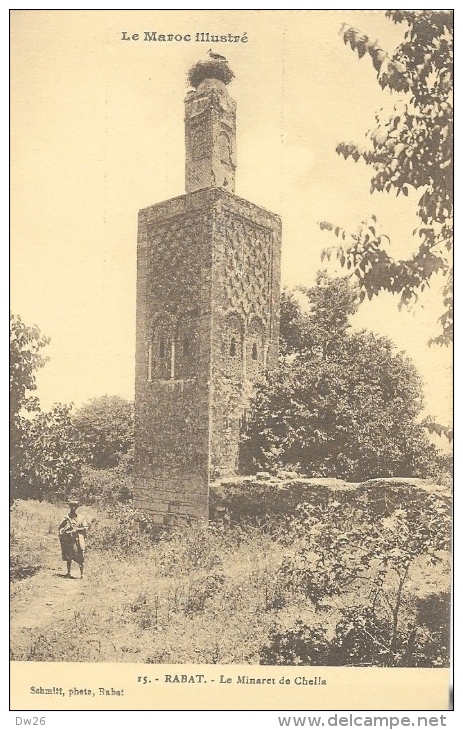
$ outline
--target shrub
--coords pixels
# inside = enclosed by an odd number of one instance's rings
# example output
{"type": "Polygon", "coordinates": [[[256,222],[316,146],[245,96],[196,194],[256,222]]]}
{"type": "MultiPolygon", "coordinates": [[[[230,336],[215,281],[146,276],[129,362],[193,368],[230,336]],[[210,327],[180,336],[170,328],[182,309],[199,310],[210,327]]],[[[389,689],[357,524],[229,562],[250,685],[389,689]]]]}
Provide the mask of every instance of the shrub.
{"type": "Polygon", "coordinates": [[[298,620],[293,627],[282,631],[274,629],[270,635],[268,643],[261,648],[259,663],[267,665],[329,665],[330,644],[326,637],[326,629],[320,625],[311,627],[298,620]]]}
{"type": "Polygon", "coordinates": [[[95,469],[86,465],[82,466],[82,478],[79,490],[79,497],[87,504],[93,504],[104,508],[130,502],[133,496],[133,477],[129,474],[123,461],[117,467],[109,469],[95,469]]]}
{"type": "Polygon", "coordinates": [[[74,423],[86,447],[86,462],[96,469],[109,469],[118,465],[123,457],[132,467],[133,455],[134,424],[133,403],[118,396],[110,396],[106,395],[91,400],[78,409],[74,416],[74,423]]]}
{"type": "Polygon", "coordinates": [[[340,617],[336,625],[334,636],[329,640],[326,625],[309,625],[298,619],[292,627],[272,630],[266,643],[261,646],[259,664],[295,665],[410,667],[444,667],[449,665],[450,653],[449,649],[450,633],[448,623],[445,619],[449,614],[449,594],[430,595],[424,602],[430,611],[437,608],[437,615],[430,620],[434,625],[439,624],[440,630],[433,632],[419,621],[423,620],[422,606],[404,622],[391,641],[391,623],[385,615],[381,615],[370,605],[353,605],[340,609],[340,617]]]}
{"type": "Polygon", "coordinates": [[[277,574],[286,590],[299,589],[300,593],[310,599],[317,614],[328,611],[339,616],[330,645],[324,644],[322,654],[320,647],[321,638],[312,628],[302,623],[282,632],[277,630],[270,638],[270,643],[262,648],[261,658],[288,659],[309,663],[328,663],[345,666],[352,665],[399,666],[444,666],[449,656],[448,596],[440,594],[413,602],[407,592],[413,564],[425,557],[429,565],[443,565],[443,552],[450,548],[450,511],[448,501],[437,495],[418,489],[377,480],[377,482],[345,493],[345,503],[334,498],[301,504],[297,509],[289,530],[288,544],[292,537],[294,549],[284,560],[277,574]]]}
{"type": "Polygon", "coordinates": [[[164,528],[153,521],[148,515],[144,515],[130,505],[120,505],[110,508],[104,521],[94,521],[89,537],[89,547],[104,552],[109,552],[120,558],[142,554],[152,545],[153,541],[158,540],[163,533],[164,528]]]}
{"type": "Polygon", "coordinates": [[[42,557],[38,551],[31,546],[29,542],[22,537],[16,530],[10,529],[10,580],[13,581],[22,579],[33,575],[43,567],[42,557]]]}
{"type": "Polygon", "coordinates": [[[337,666],[403,666],[401,660],[405,652],[406,638],[404,632],[398,632],[394,638],[394,646],[391,646],[391,624],[384,616],[379,616],[371,606],[350,606],[341,610],[341,618],[336,627],[335,637],[332,643],[330,655],[330,664],[337,666]]]}
{"type": "Polygon", "coordinates": [[[161,546],[157,557],[160,574],[164,576],[181,575],[187,574],[193,571],[202,570],[213,571],[222,567],[222,562],[218,552],[218,546],[217,541],[212,534],[199,527],[193,527],[186,529],[184,528],[166,535],[166,539],[161,546]]]}
{"type": "Polygon", "coordinates": [[[451,634],[450,617],[451,596],[449,592],[439,592],[417,599],[416,604],[416,618],[419,630],[415,639],[414,656],[414,666],[441,666],[449,666],[450,660],[450,638],[451,634]]]}
{"type": "Polygon", "coordinates": [[[201,576],[189,582],[184,608],[185,615],[199,613],[204,611],[206,602],[219,592],[225,580],[225,575],[221,572],[216,571],[211,574],[201,576]]]}

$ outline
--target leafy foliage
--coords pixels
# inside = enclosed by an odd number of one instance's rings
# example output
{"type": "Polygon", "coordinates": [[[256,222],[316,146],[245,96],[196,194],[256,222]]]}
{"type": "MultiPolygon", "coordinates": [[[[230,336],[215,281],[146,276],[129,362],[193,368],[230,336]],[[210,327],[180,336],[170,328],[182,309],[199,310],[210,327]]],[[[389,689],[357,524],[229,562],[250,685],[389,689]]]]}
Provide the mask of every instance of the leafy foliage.
{"type": "Polygon", "coordinates": [[[11,491],[14,496],[20,479],[21,466],[25,447],[25,434],[27,427],[26,415],[38,410],[38,400],[32,394],[36,389],[36,372],[46,364],[47,358],[42,355],[41,351],[49,342],[48,338],[42,336],[37,326],[27,326],[18,315],[10,314],[10,457],[11,491]]]}
{"type": "Polygon", "coordinates": [[[308,317],[304,315],[294,292],[284,288],[281,293],[280,306],[280,337],[279,348],[280,354],[286,355],[303,350],[310,335],[310,323],[308,317]]]}
{"type": "Polygon", "coordinates": [[[425,666],[429,661],[427,657],[431,656],[435,657],[435,666],[448,666],[450,662],[450,653],[449,638],[451,634],[450,618],[451,598],[450,591],[442,593],[434,593],[416,600],[417,622],[421,629],[415,652],[416,660],[416,666],[425,666]]]}
{"type": "Polygon", "coordinates": [[[280,337],[280,350],[283,355],[296,353],[310,350],[316,350],[325,356],[335,348],[345,335],[349,327],[349,316],[357,312],[359,297],[354,287],[348,284],[347,278],[330,278],[324,271],[318,271],[316,281],[316,286],[309,288],[300,286],[293,292],[284,289],[281,300],[280,337]],[[310,313],[304,312],[296,296],[297,292],[306,297],[310,306],[310,313]]]}
{"type": "Polygon", "coordinates": [[[395,616],[392,593],[398,600],[413,560],[422,554],[435,564],[441,562],[439,552],[450,548],[450,514],[448,502],[435,494],[424,494],[419,490],[402,488],[391,491],[383,500],[376,490],[357,489],[351,499],[343,503],[334,497],[324,504],[307,503],[298,506],[292,532],[305,540],[296,559],[284,564],[281,569],[284,579],[290,577],[291,583],[303,586],[306,594],[319,610],[324,599],[341,593],[361,576],[370,581],[372,587],[371,598],[374,605],[382,597],[395,616]],[[391,570],[398,576],[398,590],[388,592],[385,586],[387,574],[391,570]]]}
{"type": "Polygon", "coordinates": [[[123,458],[118,465],[110,469],[95,469],[87,464],[82,465],[82,470],[81,483],[79,487],[79,495],[84,504],[94,504],[103,507],[109,507],[128,502],[133,498],[133,478],[131,472],[131,464],[126,464],[123,458]]]}
{"type": "Polygon", "coordinates": [[[87,448],[87,461],[94,469],[109,469],[118,465],[123,458],[125,463],[132,462],[134,430],[133,404],[120,396],[104,396],[93,399],[78,409],[74,417],[75,426],[82,436],[87,448]]]}
{"type": "MultiPolygon", "coordinates": [[[[266,520],[263,504],[259,527],[248,522],[212,525],[206,530],[184,526],[168,531],[143,520],[129,505],[114,510],[85,507],[85,515],[90,524],[86,575],[93,599],[76,606],[74,594],[65,596],[56,581],[51,581],[47,601],[54,603],[50,611],[42,611],[45,572],[38,581],[16,580],[12,586],[12,660],[71,661],[75,660],[107,662],[256,664],[264,659],[271,664],[341,663],[362,664],[383,659],[371,655],[371,640],[361,632],[377,627],[378,644],[385,625],[390,637],[391,623],[387,607],[378,598],[375,611],[378,621],[355,622],[355,615],[366,615],[376,563],[366,581],[360,578],[338,596],[323,598],[316,612],[302,585],[284,588],[280,567],[284,558],[297,557],[306,540],[305,512],[295,513],[295,494],[291,509],[279,521],[280,530],[274,529],[275,519],[266,520]],[[78,632],[79,642],[68,641],[78,632]]],[[[445,666],[448,661],[448,630],[449,616],[447,555],[442,554],[443,562],[428,566],[424,555],[412,563],[402,595],[396,644],[405,648],[401,661],[403,666],[445,666]]],[[[311,484],[311,491],[299,495],[299,502],[326,511],[326,530],[330,531],[331,501],[341,502],[347,510],[356,505],[358,524],[374,513],[377,523],[403,508],[413,524],[413,510],[422,503],[425,515],[434,508],[426,490],[396,481],[380,481],[353,489],[351,485],[330,491],[321,483],[311,484]]],[[[12,527],[19,540],[14,545],[16,578],[61,562],[56,527],[62,519],[63,505],[18,500],[12,511],[12,527]]],[[[440,520],[444,534],[448,527],[448,518],[436,501],[436,524],[430,523],[433,533],[440,520]]],[[[385,580],[384,591],[392,598],[397,580],[393,571],[385,580]]],[[[341,563],[346,549],[341,549],[341,563]]]]}
{"type": "Polygon", "coordinates": [[[162,532],[162,528],[151,520],[149,516],[142,513],[129,504],[112,505],[107,511],[103,519],[94,521],[89,540],[89,548],[107,553],[120,559],[127,556],[141,555],[148,550],[153,540],[157,539],[162,532]]]}
{"type": "Polygon", "coordinates": [[[83,461],[84,445],[74,425],[70,405],[55,404],[49,412],[38,411],[32,419],[26,422],[23,438],[23,446],[21,464],[18,470],[18,496],[36,498],[66,499],[69,494],[80,485],[81,469],[83,461]]]}
{"type": "Polygon", "coordinates": [[[49,343],[49,339],[41,335],[37,326],[26,326],[18,315],[10,315],[10,418],[11,440],[10,462],[11,468],[11,498],[26,497],[42,497],[46,494],[57,497],[62,497],[79,482],[83,445],[72,423],[70,406],[56,403],[49,412],[42,412],[38,399],[32,394],[36,389],[36,372],[46,364],[47,360],[40,351],[49,343]]]}
{"type": "Polygon", "coordinates": [[[10,415],[12,423],[16,422],[22,410],[29,411],[35,410],[37,406],[37,400],[29,394],[36,389],[36,371],[42,368],[46,363],[48,359],[41,354],[41,350],[49,343],[49,338],[42,336],[37,325],[27,326],[18,315],[10,314],[10,415]]]}
{"type": "Polygon", "coordinates": [[[444,426],[435,422],[430,418],[426,418],[425,423],[426,427],[430,433],[436,433],[439,437],[444,436],[450,441],[454,440],[453,439],[453,429],[450,427],[444,426]]]}
{"type": "Polygon", "coordinates": [[[387,498],[379,489],[357,489],[344,503],[332,498],[325,503],[301,504],[290,527],[291,536],[297,551],[285,559],[279,570],[280,578],[286,589],[297,587],[313,604],[316,612],[323,615],[336,609],[336,598],[341,598],[340,614],[333,635],[329,636],[325,625],[324,630],[299,622],[284,631],[273,631],[261,653],[261,663],[297,663],[343,665],[412,666],[442,666],[448,664],[449,648],[448,595],[435,595],[413,602],[407,593],[412,567],[418,559],[426,558],[430,565],[442,565],[442,554],[450,548],[451,518],[449,502],[441,496],[403,487],[388,492],[387,498]]]}
{"type": "Polygon", "coordinates": [[[333,476],[357,481],[382,476],[426,476],[436,467],[437,449],[430,443],[424,427],[416,422],[422,406],[422,385],[414,364],[396,349],[389,339],[366,332],[349,332],[349,317],[359,304],[354,291],[346,278],[332,280],[320,272],[315,287],[303,290],[311,306],[310,313],[297,312],[295,297],[285,295],[283,310],[291,314],[282,316],[283,355],[277,372],[270,374],[268,381],[259,386],[248,417],[241,453],[243,471],[298,466],[305,473],[315,477],[333,476]]]}
{"type": "Polygon", "coordinates": [[[343,241],[339,247],[329,249],[324,253],[329,257],[334,253],[342,266],[347,266],[358,279],[364,296],[372,297],[383,290],[400,294],[402,305],[411,305],[439,272],[445,279],[442,293],[445,310],[441,318],[441,334],[433,341],[439,344],[449,344],[453,333],[453,311],[452,307],[453,273],[451,254],[453,230],[453,115],[452,88],[453,49],[453,13],[447,10],[389,10],[385,15],[394,22],[408,25],[403,41],[391,55],[358,30],[344,25],[341,30],[342,39],[361,57],[370,56],[380,86],[398,94],[392,113],[381,112],[375,116],[376,127],[366,134],[371,144],[365,148],[341,142],[336,149],[339,154],[356,162],[361,159],[374,170],[370,191],[394,192],[407,196],[411,188],[420,192],[417,214],[421,223],[413,233],[419,240],[417,249],[408,259],[396,260],[387,252],[388,237],[382,234],[376,216],[362,222],[355,233],[349,233],[331,223],[321,222],[321,228],[333,231],[343,241]]]}
{"type": "Polygon", "coordinates": [[[262,646],[259,663],[265,665],[329,665],[330,642],[327,638],[326,626],[308,626],[299,618],[291,629],[276,629],[271,632],[268,642],[262,646]]]}

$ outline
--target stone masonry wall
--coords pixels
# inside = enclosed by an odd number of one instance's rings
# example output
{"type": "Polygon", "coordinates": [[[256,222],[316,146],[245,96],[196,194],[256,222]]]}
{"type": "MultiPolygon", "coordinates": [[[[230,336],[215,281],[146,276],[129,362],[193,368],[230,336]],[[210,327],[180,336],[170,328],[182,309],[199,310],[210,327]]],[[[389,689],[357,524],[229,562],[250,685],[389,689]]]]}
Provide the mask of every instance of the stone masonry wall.
{"type": "Polygon", "coordinates": [[[209,456],[209,398],[211,283],[211,250],[212,222],[208,195],[203,192],[174,199],[140,212],[139,223],[136,396],[135,403],[135,503],[138,508],[158,516],[159,520],[174,520],[176,516],[207,519],[209,456]]]}
{"type": "Polygon", "coordinates": [[[212,291],[213,300],[211,362],[212,381],[211,404],[211,478],[237,473],[238,464],[240,432],[245,420],[246,410],[256,382],[270,369],[276,367],[278,354],[280,278],[281,223],[279,217],[236,196],[220,191],[217,195],[214,222],[214,241],[212,291]]]}
{"type": "Polygon", "coordinates": [[[185,102],[185,170],[186,192],[190,193],[200,189],[214,187],[224,187],[230,192],[234,193],[235,183],[236,155],[236,103],[223,83],[216,79],[206,79],[199,86],[197,90],[188,92],[185,102]]]}
{"type": "Polygon", "coordinates": [[[221,189],[207,189],[192,193],[140,211],[138,249],[136,398],[135,403],[135,502],[137,507],[154,515],[162,522],[183,518],[208,519],[208,479],[219,475],[236,473],[240,427],[255,383],[265,370],[276,366],[278,353],[281,224],[278,217],[221,189]]]}

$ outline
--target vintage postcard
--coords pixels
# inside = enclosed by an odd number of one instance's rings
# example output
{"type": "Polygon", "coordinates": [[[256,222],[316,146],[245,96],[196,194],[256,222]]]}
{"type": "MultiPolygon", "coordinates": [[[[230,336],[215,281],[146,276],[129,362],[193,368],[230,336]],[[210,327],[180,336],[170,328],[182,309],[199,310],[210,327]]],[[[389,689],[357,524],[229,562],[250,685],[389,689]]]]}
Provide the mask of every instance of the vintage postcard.
{"type": "Polygon", "coordinates": [[[449,10],[15,10],[11,12],[12,173],[11,313],[11,710],[447,710],[450,703],[452,440],[453,13],[449,10]]]}

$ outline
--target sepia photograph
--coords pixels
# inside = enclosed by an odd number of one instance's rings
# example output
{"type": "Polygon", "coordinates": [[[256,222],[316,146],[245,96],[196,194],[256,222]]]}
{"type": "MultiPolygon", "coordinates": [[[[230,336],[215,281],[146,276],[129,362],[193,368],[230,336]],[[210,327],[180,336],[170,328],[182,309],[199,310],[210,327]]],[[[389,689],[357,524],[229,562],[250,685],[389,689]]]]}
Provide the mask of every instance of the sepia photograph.
{"type": "Polygon", "coordinates": [[[13,10],[11,16],[10,609],[11,697],[16,709],[347,709],[449,709],[451,642],[453,231],[453,10],[13,10]],[[353,672],[368,684],[351,687],[353,672]]]}

